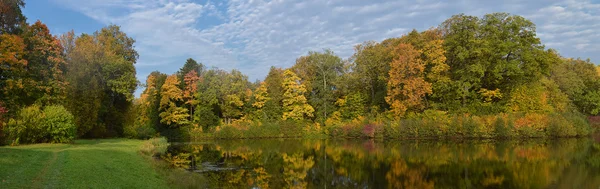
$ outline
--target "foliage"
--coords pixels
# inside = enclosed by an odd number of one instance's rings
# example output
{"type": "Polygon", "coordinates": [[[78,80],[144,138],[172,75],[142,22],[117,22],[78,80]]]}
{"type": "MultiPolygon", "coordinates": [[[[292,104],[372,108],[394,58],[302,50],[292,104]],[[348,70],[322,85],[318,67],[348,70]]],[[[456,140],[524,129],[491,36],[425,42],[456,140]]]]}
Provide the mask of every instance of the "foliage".
{"type": "Polygon", "coordinates": [[[293,71],[289,70],[284,70],[284,80],[282,84],[283,90],[285,91],[283,95],[283,108],[284,110],[282,118],[284,120],[290,119],[297,120],[302,120],[306,117],[309,118],[313,117],[314,110],[312,106],[308,104],[306,98],[304,94],[306,90],[304,85],[300,83],[300,79],[293,71]]]}
{"type": "Polygon", "coordinates": [[[311,106],[315,108],[315,120],[325,121],[334,110],[335,94],[339,84],[339,78],[345,72],[341,58],[335,55],[333,51],[327,49],[322,52],[309,52],[308,55],[298,58],[295,65],[290,69],[301,78],[301,82],[305,87],[307,92],[306,95],[308,101],[311,106]]]}
{"type": "Polygon", "coordinates": [[[43,115],[44,119],[42,124],[46,127],[47,137],[49,142],[56,143],[66,143],[70,142],[75,139],[76,133],[76,127],[74,124],[74,119],[73,115],[69,112],[63,106],[57,105],[43,107],[43,115]]]}
{"type": "Polygon", "coordinates": [[[134,64],[139,56],[133,47],[135,41],[120,30],[120,26],[110,25],[91,35],[83,34],[77,37],[71,32],[61,37],[61,43],[69,46],[66,52],[67,71],[66,80],[69,84],[67,88],[67,108],[74,114],[79,136],[84,137],[119,136],[123,131],[124,116],[133,99],[133,93],[137,85],[136,75],[134,64]]]}
{"type": "Polygon", "coordinates": [[[178,88],[179,82],[176,75],[172,75],[168,76],[164,84],[162,85],[161,90],[160,108],[161,112],[160,114],[161,122],[171,127],[177,127],[188,123],[187,119],[189,115],[187,109],[178,106],[176,103],[183,100],[182,91],[178,88]]]}
{"type": "Polygon", "coordinates": [[[394,51],[398,55],[390,65],[387,95],[385,99],[387,103],[391,106],[391,111],[395,117],[403,117],[407,110],[420,110],[423,106],[423,97],[432,92],[431,84],[424,80],[424,76],[425,64],[419,57],[420,52],[411,45],[409,44],[399,44],[394,51]]]}
{"type": "Polygon", "coordinates": [[[25,23],[26,17],[22,13],[21,8],[25,6],[24,0],[4,0],[0,2],[0,13],[2,13],[2,16],[0,16],[0,35],[5,33],[14,34],[20,32],[20,26],[25,23]]]}
{"type": "Polygon", "coordinates": [[[12,145],[46,142],[57,143],[67,143],[72,141],[76,135],[76,127],[74,124],[74,119],[72,114],[67,111],[64,107],[59,105],[47,106],[42,109],[38,105],[34,105],[21,109],[16,119],[10,119],[7,126],[8,139],[10,140],[12,145]]]}

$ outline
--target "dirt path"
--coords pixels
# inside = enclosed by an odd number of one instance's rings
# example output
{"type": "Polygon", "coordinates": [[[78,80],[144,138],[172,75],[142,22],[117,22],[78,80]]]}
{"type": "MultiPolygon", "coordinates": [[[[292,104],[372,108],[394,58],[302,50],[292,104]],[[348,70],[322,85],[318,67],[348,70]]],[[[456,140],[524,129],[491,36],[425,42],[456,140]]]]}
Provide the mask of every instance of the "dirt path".
{"type": "Polygon", "coordinates": [[[31,186],[33,188],[52,188],[51,186],[45,185],[45,181],[48,177],[47,178],[47,174],[56,162],[58,158],[58,153],[59,153],[65,150],[64,148],[60,149],[52,150],[52,154],[50,158],[44,165],[44,166],[32,181],[31,186]]]}

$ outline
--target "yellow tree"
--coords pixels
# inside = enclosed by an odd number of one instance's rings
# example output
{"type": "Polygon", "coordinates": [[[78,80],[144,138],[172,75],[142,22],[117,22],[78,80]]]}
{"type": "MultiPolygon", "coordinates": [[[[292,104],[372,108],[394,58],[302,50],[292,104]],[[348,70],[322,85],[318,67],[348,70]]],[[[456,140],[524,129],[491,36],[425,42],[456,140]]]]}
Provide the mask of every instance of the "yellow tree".
{"type": "Polygon", "coordinates": [[[189,117],[188,110],[183,107],[178,107],[176,103],[183,100],[182,90],[178,87],[180,83],[177,75],[173,74],[173,75],[168,76],[165,82],[161,88],[160,111],[161,123],[167,124],[171,127],[181,125],[189,123],[187,119],[189,117]]]}
{"type": "Polygon", "coordinates": [[[148,124],[150,121],[150,113],[152,106],[153,102],[152,101],[156,95],[157,91],[156,89],[155,82],[156,79],[154,75],[150,75],[147,77],[146,84],[146,88],[142,93],[139,100],[140,106],[140,114],[137,120],[140,126],[141,125],[148,124]]]}
{"type": "Polygon", "coordinates": [[[305,117],[313,117],[313,113],[314,111],[313,107],[307,104],[307,100],[304,94],[306,90],[304,85],[300,83],[300,79],[295,73],[290,70],[284,70],[284,79],[282,85],[284,91],[283,98],[283,106],[284,110],[282,118],[284,120],[290,119],[297,120],[301,120],[305,117]]]}
{"type": "Polygon", "coordinates": [[[266,116],[263,110],[262,110],[265,105],[267,101],[271,99],[268,94],[266,84],[265,82],[261,82],[258,88],[256,89],[255,90],[252,96],[253,96],[253,100],[252,107],[256,108],[255,115],[261,116],[266,116]]]}
{"type": "Polygon", "coordinates": [[[391,106],[391,110],[396,118],[403,117],[407,110],[414,109],[420,109],[423,105],[423,98],[432,92],[431,84],[424,80],[425,63],[419,57],[422,53],[409,44],[399,44],[394,50],[396,57],[391,63],[390,66],[387,95],[385,99],[387,103],[391,106]]]}

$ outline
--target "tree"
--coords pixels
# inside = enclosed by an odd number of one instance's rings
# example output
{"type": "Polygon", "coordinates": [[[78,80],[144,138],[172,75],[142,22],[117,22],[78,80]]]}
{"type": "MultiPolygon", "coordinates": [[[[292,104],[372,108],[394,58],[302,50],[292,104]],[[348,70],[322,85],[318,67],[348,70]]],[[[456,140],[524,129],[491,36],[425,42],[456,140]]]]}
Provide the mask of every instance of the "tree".
{"type": "Polygon", "coordinates": [[[281,68],[271,67],[269,72],[264,81],[270,98],[265,103],[263,110],[267,116],[271,120],[278,120],[282,118],[283,112],[283,104],[282,99],[283,101],[283,95],[284,91],[282,86],[283,80],[283,75],[284,71],[281,68]]]}
{"type": "Polygon", "coordinates": [[[164,84],[161,88],[161,93],[160,106],[161,114],[160,112],[161,122],[171,127],[177,127],[189,123],[187,119],[189,115],[187,109],[178,106],[177,103],[183,100],[182,91],[177,87],[180,83],[176,74],[168,76],[164,84]]]}
{"type": "MultiPolygon", "coordinates": [[[[389,65],[392,60],[390,53],[390,49],[382,43],[378,43],[370,41],[355,46],[355,52],[351,59],[354,64],[354,71],[357,76],[358,85],[364,86],[365,94],[367,94],[367,104],[372,108],[382,110],[386,108],[385,93],[389,69],[389,65]]],[[[386,44],[390,42],[389,39],[386,44]]]]}
{"type": "Polygon", "coordinates": [[[123,131],[124,116],[133,100],[133,93],[137,86],[136,71],[134,65],[139,56],[133,47],[135,41],[120,30],[118,26],[110,25],[91,35],[85,34],[73,39],[74,36],[68,33],[62,37],[60,44],[71,44],[74,40],[74,45],[69,47],[66,57],[67,63],[66,74],[69,85],[67,89],[67,108],[73,113],[78,130],[78,135],[88,137],[119,136],[123,131]]]}
{"type": "Polygon", "coordinates": [[[424,76],[425,64],[419,57],[421,53],[409,44],[400,44],[395,50],[397,56],[390,66],[388,85],[388,93],[385,99],[387,103],[391,105],[391,110],[395,117],[402,117],[407,110],[420,110],[423,106],[423,98],[432,92],[431,84],[425,81],[424,76]]]}
{"type": "Polygon", "coordinates": [[[22,97],[26,94],[24,84],[23,77],[26,73],[26,67],[28,62],[24,57],[26,52],[25,49],[25,45],[22,38],[16,35],[4,34],[0,34],[0,88],[2,88],[2,92],[0,94],[0,100],[4,101],[7,108],[12,109],[19,109],[22,97]]]}
{"type": "Polygon", "coordinates": [[[304,85],[300,83],[300,79],[295,73],[288,69],[284,71],[284,79],[282,85],[284,91],[283,98],[283,107],[284,111],[282,117],[283,120],[291,119],[296,120],[303,120],[305,117],[312,118],[314,110],[313,107],[308,104],[306,98],[304,94],[306,90],[304,85]]]}
{"type": "Polygon", "coordinates": [[[64,101],[67,83],[64,74],[66,70],[66,63],[63,57],[63,48],[57,38],[51,34],[47,26],[39,21],[36,21],[33,25],[26,27],[23,34],[26,47],[26,58],[28,62],[27,66],[28,74],[26,78],[30,79],[31,86],[27,87],[32,90],[28,96],[30,102],[26,104],[30,104],[36,101],[40,102],[43,104],[57,104],[64,101]]]}
{"type": "Polygon", "coordinates": [[[265,112],[264,113],[263,109],[265,106],[267,101],[270,100],[269,93],[268,95],[266,84],[265,82],[261,82],[258,88],[256,88],[252,96],[253,97],[253,101],[252,106],[256,109],[254,113],[254,115],[258,116],[260,118],[266,117],[265,112]]]}
{"type": "Polygon", "coordinates": [[[25,6],[24,0],[2,0],[0,3],[0,34],[16,34],[20,32],[20,26],[25,24],[26,18],[22,13],[21,8],[25,6]]]}
{"type": "Polygon", "coordinates": [[[305,85],[308,92],[308,100],[311,105],[316,108],[317,118],[323,121],[327,119],[327,115],[334,111],[334,104],[336,99],[334,93],[336,88],[336,83],[341,75],[343,74],[344,68],[341,59],[333,53],[333,51],[326,49],[323,53],[319,52],[311,52],[306,56],[301,57],[297,59],[296,63],[292,68],[302,80],[302,84],[305,85]]]}
{"type": "Polygon", "coordinates": [[[198,89],[194,95],[194,97],[198,104],[195,109],[196,110],[193,116],[194,123],[196,123],[200,126],[205,130],[208,130],[209,128],[217,126],[219,123],[219,116],[220,112],[219,99],[222,95],[220,88],[224,86],[224,79],[226,72],[216,69],[210,69],[203,74],[202,77],[198,83],[198,89]]]}
{"type": "Polygon", "coordinates": [[[341,119],[348,120],[352,120],[361,116],[364,116],[365,112],[365,99],[361,92],[355,92],[338,99],[336,102],[336,104],[339,108],[337,112],[339,113],[341,119]]]}
{"type": "Polygon", "coordinates": [[[550,77],[569,98],[581,112],[591,115],[596,115],[600,113],[600,77],[597,72],[596,67],[593,63],[588,60],[574,59],[561,59],[552,69],[551,75],[550,77]]]}
{"type": "MultiPolygon", "coordinates": [[[[479,91],[497,91],[501,94],[509,91],[512,87],[535,81],[548,74],[552,60],[548,52],[544,51],[544,47],[535,35],[535,25],[522,17],[503,13],[492,13],[480,18],[461,14],[453,16],[441,24],[440,28],[444,37],[444,46],[447,63],[450,67],[451,78],[454,82],[450,85],[456,90],[449,90],[447,95],[452,96],[444,99],[459,99],[459,103],[454,103],[453,108],[467,105],[476,106],[486,99],[479,91]]],[[[500,105],[505,102],[497,99],[493,103],[500,105]]]]}
{"type": "MultiPolygon", "coordinates": [[[[185,104],[189,106],[189,111],[192,116],[194,113],[194,107],[197,103],[195,99],[193,98],[195,93],[198,89],[198,83],[200,79],[200,78],[195,70],[188,72],[184,77],[185,86],[184,90],[183,97],[185,104]]],[[[192,119],[193,119],[191,115],[190,117],[192,119]]]]}
{"type": "Polygon", "coordinates": [[[179,78],[181,83],[180,86],[181,89],[185,89],[187,84],[185,81],[185,76],[187,76],[189,72],[195,71],[197,77],[199,77],[205,70],[204,64],[196,62],[194,59],[190,58],[188,58],[185,63],[180,69],[177,73],[178,77],[179,78]]]}
{"type": "Polygon", "coordinates": [[[222,115],[225,120],[225,122],[229,124],[234,119],[238,119],[243,116],[243,106],[248,99],[246,93],[246,89],[248,89],[250,84],[248,81],[248,77],[239,71],[234,69],[230,73],[226,74],[225,73],[224,84],[220,86],[221,94],[220,102],[220,106],[222,111],[222,115]]]}

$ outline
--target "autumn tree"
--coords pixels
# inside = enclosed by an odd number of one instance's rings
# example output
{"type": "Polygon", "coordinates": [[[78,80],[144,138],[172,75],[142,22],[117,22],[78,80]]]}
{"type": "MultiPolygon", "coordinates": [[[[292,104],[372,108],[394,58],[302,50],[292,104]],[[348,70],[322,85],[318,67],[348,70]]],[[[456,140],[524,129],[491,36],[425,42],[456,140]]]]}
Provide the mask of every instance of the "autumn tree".
{"type": "Polygon", "coordinates": [[[20,32],[21,28],[20,26],[25,24],[26,18],[22,13],[21,8],[25,6],[24,0],[2,0],[0,3],[0,34],[16,34],[20,32]]]}
{"type": "Polygon", "coordinates": [[[264,106],[265,108],[266,102],[270,99],[269,95],[267,91],[267,87],[265,82],[261,82],[258,88],[256,88],[252,96],[253,97],[253,101],[252,106],[256,109],[254,113],[254,114],[260,118],[266,117],[265,113],[263,110],[264,106]]]}
{"type": "MultiPolygon", "coordinates": [[[[200,78],[195,70],[191,70],[193,71],[188,72],[184,77],[185,86],[183,95],[183,99],[188,108],[190,115],[194,115],[194,107],[197,103],[195,99],[194,100],[194,95],[198,89],[198,82],[200,78]]],[[[192,116],[189,117],[192,118],[192,116]]]]}
{"type": "Polygon", "coordinates": [[[411,44],[400,44],[395,50],[397,56],[391,64],[390,67],[388,85],[388,93],[386,97],[386,102],[391,105],[391,110],[395,117],[403,117],[407,110],[420,110],[423,106],[423,97],[432,92],[431,84],[425,81],[424,76],[425,64],[419,57],[421,52],[417,51],[411,44]]]}
{"type": "Polygon", "coordinates": [[[182,91],[177,87],[180,83],[176,75],[169,75],[164,84],[161,88],[160,111],[161,122],[171,127],[175,127],[189,123],[188,122],[188,117],[189,115],[187,109],[178,106],[177,103],[183,101],[183,95],[182,91]]]}
{"type": "Polygon", "coordinates": [[[25,45],[22,38],[16,35],[4,34],[0,34],[0,88],[4,89],[0,93],[1,100],[5,102],[5,106],[9,109],[18,109],[21,99],[26,92],[23,76],[26,74],[26,68],[28,61],[24,59],[25,51],[25,45]]]}
{"type": "Polygon", "coordinates": [[[178,77],[180,81],[180,87],[183,91],[187,87],[187,83],[185,82],[185,78],[188,74],[190,72],[195,71],[197,77],[198,77],[205,71],[205,67],[202,63],[198,63],[198,62],[191,58],[188,58],[185,63],[179,70],[177,73],[178,77]]]}
{"type": "Polygon", "coordinates": [[[35,101],[45,104],[56,104],[64,102],[65,98],[67,82],[64,73],[66,70],[66,63],[63,57],[63,48],[57,38],[51,34],[47,26],[39,21],[26,28],[23,34],[26,47],[26,58],[28,61],[27,69],[29,74],[26,77],[30,79],[33,86],[28,86],[32,91],[29,96],[32,102],[35,101]]]}
{"type": "Polygon", "coordinates": [[[284,71],[284,79],[282,85],[284,91],[283,98],[283,107],[284,111],[282,117],[283,120],[291,119],[296,120],[301,120],[305,118],[305,117],[312,118],[314,110],[313,107],[308,104],[306,98],[304,94],[306,90],[304,85],[300,83],[300,79],[295,73],[288,69],[284,71]]]}

